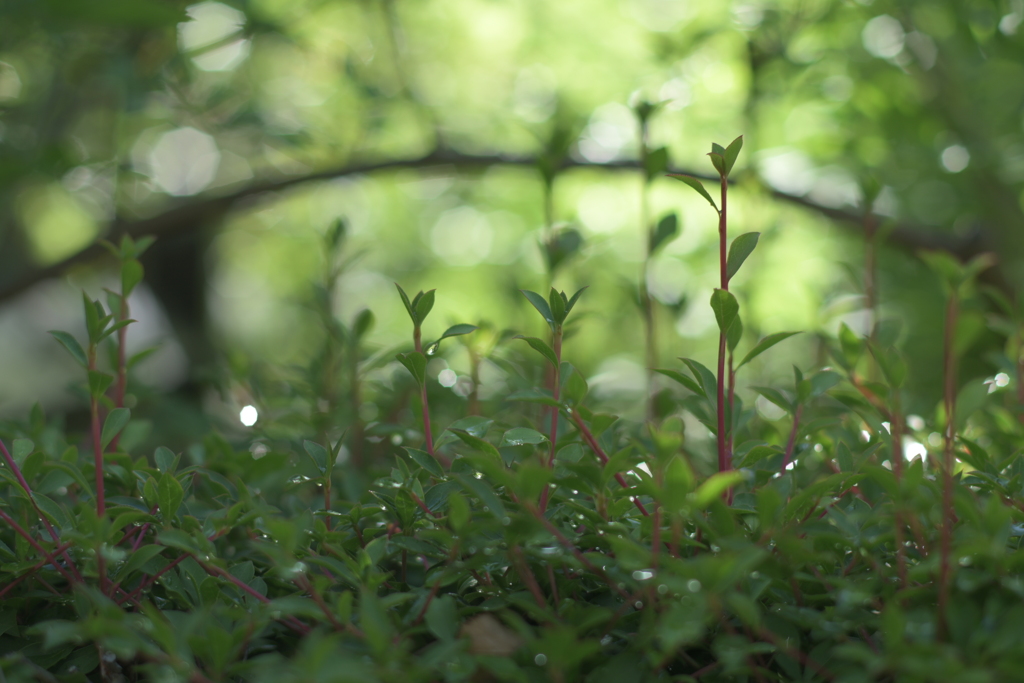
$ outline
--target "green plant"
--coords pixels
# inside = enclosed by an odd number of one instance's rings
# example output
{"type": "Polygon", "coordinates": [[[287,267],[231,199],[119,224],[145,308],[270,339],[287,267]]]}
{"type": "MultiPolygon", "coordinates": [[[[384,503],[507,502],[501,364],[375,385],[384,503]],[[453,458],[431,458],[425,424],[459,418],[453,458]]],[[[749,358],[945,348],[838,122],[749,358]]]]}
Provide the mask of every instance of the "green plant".
{"type": "Polygon", "coordinates": [[[423,343],[422,327],[434,305],[434,290],[399,296],[413,324],[412,351],[372,353],[365,336],[373,315],[362,310],[348,326],[334,320],[332,298],[343,265],[344,224],[327,231],[328,269],[313,301],[325,335],[300,383],[291,370],[234,377],[264,408],[250,432],[226,424],[179,454],[159,445],[145,452],[133,432],[139,399],[130,393],[135,358],[126,358],[127,297],[143,276],[137,257],[148,244],[125,241],[113,251],[120,261],[123,287],[103,304],[85,296],[86,345],[64,331],[52,334],[82,367],[91,420],[84,433],[68,432],[37,407],[25,422],[0,423],[0,670],[6,680],[373,681],[843,681],[1014,681],[1024,660],[1024,617],[1020,546],[1024,509],[1021,406],[1016,387],[974,379],[961,386],[956,362],[978,330],[964,325],[963,308],[994,309],[989,325],[1007,332],[1007,352],[994,361],[1014,374],[1019,366],[1019,319],[1010,300],[974,283],[987,261],[959,262],[925,254],[946,296],[944,395],[933,416],[905,416],[903,394],[908,371],[897,324],[883,319],[862,336],[845,326],[823,342],[834,365],[794,368],[792,385],[738,385],[738,372],[794,332],[764,336],[736,363],[743,330],[730,280],[758,243],[756,232],[727,241],[726,192],[741,142],[711,153],[722,186],[719,206],[695,178],[681,178],[719,210],[721,286],[711,300],[720,332],[717,373],[686,357],[686,372],[658,370],[680,385],[668,419],[633,423],[604,412],[582,373],[563,358],[563,338],[583,293],[521,291],[547,324],[551,341],[462,324],[449,327],[435,342],[423,343]],[[445,359],[444,339],[468,334],[470,391],[432,381],[428,363],[445,359]],[[482,359],[509,371],[500,395],[476,393],[482,359]],[[748,389],[783,412],[776,420],[742,401],[748,389]],[[687,413],[707,425],[712,440],[687,431],[687,413]],[[376,418],[364,421],[359,410],[372,401],[376,418]],[[366,457],[343,461],[343,444],[366,457]]]}

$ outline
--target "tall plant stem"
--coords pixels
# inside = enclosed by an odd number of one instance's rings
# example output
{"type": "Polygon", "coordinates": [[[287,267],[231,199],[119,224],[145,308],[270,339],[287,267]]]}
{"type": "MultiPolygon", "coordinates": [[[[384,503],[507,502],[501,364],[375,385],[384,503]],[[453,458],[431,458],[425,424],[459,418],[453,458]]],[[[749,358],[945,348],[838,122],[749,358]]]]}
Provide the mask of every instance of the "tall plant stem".
{"type": "MultiPolygon", "coordinates": [[[[420,391],[422,410],[422,418],[424,430],[426,450],[431,456],[435,455],[434,450],[432,433],[430,420],[426,378],[424,378],[420,391]]],[[[414,326],[414,347],[416,352],[422,353],[421,330],[419,325],[414,326]]]]}
{"type": "MultiPolygon", "coordinates": [[[[728,432],[726,424],[726,361],[727,339],[726,331],[722,330],[720,334],[717,373],[717,423],[718,467],[719,471],[725,471],[731,469],[731,456],[728,445],[728,432]]],[[[721,289],[727,291],[729,281],[727,263],[727,190],[728,186],[726,174],[721,174],[721,201],[719,215],[720,269],[721,289]]]]}
{"type": "MultiPolygon", "coordinates": [[[[574,410],[570,414],[574,423],[577,427],[590,448],[598,457],[603,465],[608,463],[608,456],[600,446],[594,436],[580,416],[578,411],[574,410]]],[[[633,503],[644,516],[650,516],[648,512],[637,496],[632,497],[633,503]]],[[[617,472],[614,476],[616,480],[623,488],[628,489],[630,488],[621,472],[617,472]]]]}
{"type": "Polygon", "coordinates": [[[647,171],[649,151],[648,136],[648,124],[645,117],[639,124],[640,162],[642,178],[640,197],[640,216],[642,237],[645,241],[645,257],[642,264],[638,289],[644,324],[646,372],[646,392],[645,415],[647,421],[654,420],[654,369],[657,364],[657,345],[654,308],[647,283],[652,253],[651,252],[653,231],[650,218],[649,199],[649,189],[651,181],[647,171]]]}
{"type": "MultiPolygon", "coordinates": [[[[553,349],[557,362],[553,372],[552,393],[553,399],[557,402],[560,396],[560,372],[562,341],[562,326],[558,325],[553,334],[553,349]]],[[[559,412],[558,408],[550,407],[551,416],[549,438],[550,445],[547,466],[552,469],[555,464],[557,432],[559,412]]],[[[550,488],[546,485],[540,496],[539,506],[541,513],[545,512],[549,497],[550,488]]]]}
{"type": "MultiPolygon", "coordinates": [[[[117,333],[118,343],[117,376],[114,399],[115,407],[120,408],[124,407],[127,389],[127,326],[119,329],[117,333]]],[[[123,292],[120,297],[119,322],[126,320],[129,315],[129,307],[127,297],[123,292]]],[[[111,441],[109,447],[111,451],[116,451],[121,434],[119,432],[111,441]]]]}
{"type": "MultiPolygon", "coordinates": [[[[869,339],[872,344],[877,344],[877,337],[876,330],[878,319],[877,256],[877,245],[876,241],[877,221],[870,211],[870,207],[866,207],[863,220],[863,228],[865,239],[864,285],[865,293],[865,307],[869,313],[869,339]]],[[[878,377],[878,364],[869,358],[869,378],[876,381],[878,377]]]]}
{"type": "Polygon", "coordinates": [[[944,373],[944,405],[946,416],[946,423],[944,431],[942,507],[943,516],[940,545],[940,566],[938,606],[938,617],[939,633],[942,638],[948,634],[947,609],[949,589],[951,542],[953,518],[953,476],[957,371],[954,345],[958,311],[958,295],[955,290],[950,293],[945,316],[943,369],[944,373]]]}

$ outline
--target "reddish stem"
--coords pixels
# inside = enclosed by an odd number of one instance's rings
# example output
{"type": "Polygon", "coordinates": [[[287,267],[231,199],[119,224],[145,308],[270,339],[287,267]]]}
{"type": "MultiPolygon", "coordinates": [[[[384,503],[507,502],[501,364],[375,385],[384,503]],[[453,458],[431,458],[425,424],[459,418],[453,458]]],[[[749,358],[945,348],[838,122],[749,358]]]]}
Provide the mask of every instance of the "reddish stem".
{"type": "MultiPolygon", "coordinates": [[[[717,373],[717,425],[718,467],[719,471],[725,471],[731,469],[731,460],[728,444],[728,431],[726,427],[726,386],[726,359],[727,339],[726,330],[721,330],[720,334],[717,373]]],[[[727,291],[729,281],[727,263],[727,178],[725,174],[721,174],[721,206],[719,212],[720,272],[720,285],[722,290],[727,291]]]]}
{"type": "MultiPolygon", "coordinates": [[[[600,447],[593,435],[580,417],[577,411],[573,410],[571,415],[574,422],[591,449],[599,458],[604,465],[608,462],[608,457],[600,447]]],[[[644,516],[649,516],[649,514],[638,498],[634,496],[631,500],[644,516]]],[[[630,489],[630,487],[620,472],[613,475],[623,488],[630,489]]]]}

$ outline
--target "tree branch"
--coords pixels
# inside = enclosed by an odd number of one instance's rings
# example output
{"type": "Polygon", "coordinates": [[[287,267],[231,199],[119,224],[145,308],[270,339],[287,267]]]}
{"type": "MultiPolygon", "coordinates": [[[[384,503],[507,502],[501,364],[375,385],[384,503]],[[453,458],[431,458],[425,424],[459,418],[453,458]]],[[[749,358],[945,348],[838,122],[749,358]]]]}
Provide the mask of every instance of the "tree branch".
{"type": "MultiPolygon", "coordinates": [[[[237,205],[308,183],[393,170],[447,168],[459,171],[480,171],[496,166],[538,167],[537,157],[493,154],[473,154],[445,151],[436,151],[421,157],[356,163],[304,175],[255,182],[228,194],[179,201],[164,211],[151,217],[132,220],[119,217],[111,223],[104,237],[114,241],[126,234],[136,238],[145,235],[159,236],[196,230],[215,222],[237,205]]],[[[946,251],[965,261],[984,251],[985,238],[979,229],[963,237],[923,226],[900,222],[885,237],[890,244],[908,250],[928,249],[946,251]]],[[[72,266],[97,260],[108,253],[95,244],[57,263],[12,274],[10,278],[0,278],[0,301],[8,300],[41,281],[59,276],[72,266]]],[[[769,189],[769,194],[775,199],[816,211],[847,229],[862,232],[863,215],[853,211],[821,205],[803,197],[769,189]]],[[[599,162],[565,159],[560,166],[561,170],[589,168],[613,171],[640,172],[640,163],[633,160],[599,162]]],[[[683,173],[711,181],[717,178],[683,169],[672,168],[671,173],[683,173]]]]}

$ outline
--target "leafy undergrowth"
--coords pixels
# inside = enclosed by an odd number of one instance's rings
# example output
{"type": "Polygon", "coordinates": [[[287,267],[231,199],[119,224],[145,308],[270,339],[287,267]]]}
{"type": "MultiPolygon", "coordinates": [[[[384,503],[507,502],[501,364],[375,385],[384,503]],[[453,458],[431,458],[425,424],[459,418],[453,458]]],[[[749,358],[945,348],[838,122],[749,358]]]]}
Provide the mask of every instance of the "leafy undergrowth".
{"type": "MultiPolygon", "coordinates": [[[[262,415],[253,434],[203,435],[182,454],[162,447],[146,454],[133,445],[128,376],[133,360],[120,353],[129,321],[127,296],[143,277],[136,258],[146,244],[125,240],[115,251],[122,264],[122,288],[103,303],[85,298],[87,340],[53,333],[83,368],[93,423],[86,435],[70,435],[36,408],[26,422],[4,425],[0,499],[0,667],[5,681],[612,681],[1021,681],[1024,664],[1024,598],[1020,405],[1005,383],[970,382],[956,392],[958,304],[984,296],[971,282],[980,264],[961,266],[941,256],[927,256],[947,290],[947,394],[931,420],[902,415],[900,397],[906,373],[895,325],[882,322],[864,339],[844,327],[826,344],[832,368],[796,370],[792,385],[735,390],[738,371],[790,334],[769,335],[734,360],[744,343],[737,301],[726,285],[757,243],[757,235],[740,236],[726,253],[725,201],[721,201],[723,287],[711,298],[723,339],[717,373],[692,359],[663,372],[676,388],[656,396],[650,420],[638,424],[601,412],[571,362],[571,312],[589,304],[584,295],[523,293],[551,330],[550,341],[457,324],[432,344],[420,338],[435,293],[400,294],[415,335],[386,372],[360,348],[371,315],[344,326],[327,315],[323,352],[302,377],[250,386],[262,415]],[[484,399],[471,388],[458,396],[432,379],[428,362],[461,340],[477,364],[483,356],[508,367],[508,392],[484,399]],[[383,417],[366,424],[359,418],[363,392],[372,393],[383,417]],[[707,426],[711,439],[687,438],[684,413],[707,426]],[[779,410],[775,421],[751,407],[758,396],[779,410]],[[372,366],[388,378],[370,388],[372,366]],[[109,348],[111,364],[97,360],[109,348]]],[[[711,154],[724,183],[741,142],[711,154]]],[[[1003,307],[1002,329],[1017,330],[1012,307],[992,292],[988,304],[1003,307]]],[[[318,301],[327,312],[337,269],[332,266],[318,301]]],[[[1016,383],[1018,346],[1011,345],[1005,362],[1016,383]]],[[[340,226],[328,235],[329,250],[344,242],[340,226]]],[[[698,180],[683,179],[716,206],[698,180]]],[[[650,240],[665,240],[663,220],[650,240]]]]}

